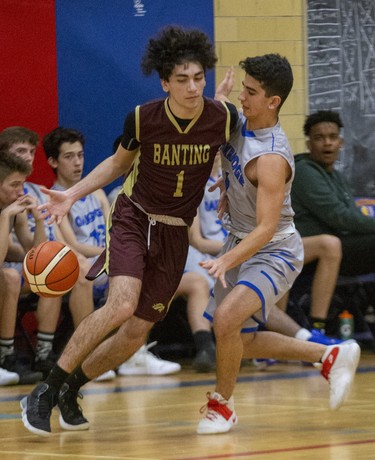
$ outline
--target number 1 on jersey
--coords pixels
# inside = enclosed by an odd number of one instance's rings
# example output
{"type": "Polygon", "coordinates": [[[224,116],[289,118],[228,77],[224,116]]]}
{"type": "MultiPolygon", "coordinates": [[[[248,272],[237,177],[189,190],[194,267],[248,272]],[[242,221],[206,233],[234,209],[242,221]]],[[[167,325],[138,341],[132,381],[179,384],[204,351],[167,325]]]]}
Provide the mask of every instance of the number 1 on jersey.
{"type": "Polygon", "coordinates": [[[177,184],[176,189],[173,195],[173,197],[182,197],[183,195],[182,189],[183,187],[184,174],[184,170],[183,170],[176,174],[177,178],[177,184]]]}

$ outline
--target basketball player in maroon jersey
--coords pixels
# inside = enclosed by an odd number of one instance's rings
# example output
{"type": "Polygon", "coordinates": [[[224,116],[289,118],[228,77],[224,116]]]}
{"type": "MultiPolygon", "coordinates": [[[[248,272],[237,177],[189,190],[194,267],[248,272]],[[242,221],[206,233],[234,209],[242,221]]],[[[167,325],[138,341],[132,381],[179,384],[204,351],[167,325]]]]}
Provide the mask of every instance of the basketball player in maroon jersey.
{"type": "Polygon", "coordinates": [[[47,436],[51,433],[50,418],[52,408],[57,404],[60,411],[60,426],[69,430],[86,430],[90,426],[77,402],[78,391],[81,386],[108,370],[116,367],[127,359],[144,344],[154,323],[163,319],[183,274],[188,248],[188,231],[201,200],[219,146],[229,139],[231,129],[237,124],[237,109],[230,104],[203,97],[206,70],[213,68],[216,61],[214,50],[207,36],[199,30],[167,26],[156,38],[150,39],[142,64],[142,70],[147,76],[156,70],[160,78],[162,88],[167,94],[166,99],[153,101],[137,107],[127,116],[122,141],[116,152],[101,163],[84,179],[64,192],[45,190],[50,202],[40,207],[50,216],[50,221],[60,221],[75,201],[127,173],[126,181],[117,198],[108,222],[106,250],[88,274],[91,278],[105,271],[110,279],[107,303],[83,320],[71,338],[56,365],[44,382],[36,386],[30,395],[21,401],[24,426],[35,434],[47,436]]]}

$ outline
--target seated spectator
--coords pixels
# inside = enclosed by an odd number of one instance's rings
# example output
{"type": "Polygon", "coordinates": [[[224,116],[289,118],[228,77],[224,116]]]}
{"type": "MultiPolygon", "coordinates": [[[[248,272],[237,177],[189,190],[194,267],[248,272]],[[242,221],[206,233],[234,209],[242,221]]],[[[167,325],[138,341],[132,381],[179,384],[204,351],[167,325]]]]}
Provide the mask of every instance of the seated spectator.
{"type": "Polygon", "coordinates": [[[206,185],[203,199],[197,211],[197,215],[190,229],[190,245],[184,274],[175,296],[182,295],[187,299],[187,314],[189,323],[193,336],[196,353],[192,363],[193,368],[198,372],[210,372],[215,368],[216,354],[215,344],[210,321],[204,317],[204,312],[209,300],[209,295],[215,280],[198,264],[209,257],[216,257],[220,251],[227,233],[217,215],[217,206],[220,195],[219,188],[210,193],[209,189],[221,176],[221,170],[220,153],[218,152],[208,181],[206,185]],[[186,286],[190,286],[190,290],[186,296],[186,286]],[[192,276],[195,281],[189,281],[192,276]]]}
{"type": "MultiPolygon", "coordinates": [[[[339,171],[335,167],[343,142],[341,135],[342,122],[339,114],[333,111],[319,111],[307,116],[304,126],[304,133],[307,138],[308,153],[296,155],[296,171],[292,189],[292,206],[295,212],[295,224],[304,241],[320,235],[332,235],[340,239],[342,257],[339,269],[339,275],[354,276],[375,272],[375,219],[362,213],[356,205],[350,186],[345,176],[339,171]]],[[[324,324],[326,317],[321,318],[315,317],[316,313],[312,310],[313,319],[324,324]]],[[[316,270],[315,280],[318,274],[316,270]]]]}
{"type": "MultiPolygon", "coordinates": [[[[340,239],[334,235],[322,234],[302,238],[304,249],[304,264],[307,265],[314,262],[315,270],[311,288],[311,296],[309,318],[306,318],[306,325],[310,326],[317,332],[325,333],[327,319],[329,310],[336,286],[342,256],[340,239]]],[[[289,296],[289,292],[278,302],[278,307],[286,312],[289,296]]],[[[304,314],[302,311],[299,315],[301,322],[305,322],[304,314]]]]}
{"type": "Polygon", "coordinates": [[[0,232],[2,236],[0,243],[0,260],[1,264],[0,275],[0,385],[7,385],[21,383],[34,383],[42,378],[42,374],[38,372],[31,372],[28,367],[23,366],[17,360],[14,347],[17,306],[21,288],[21,277],[18,271],[8,266],[5,261],[11,239],[11,232],[13,228],[24,252],[46,240],[43,221],[39,219],[36,200],[32,197],[24,194],[23,185],[26,178],[31,172],[31,165],[21,158],[16,157],[6,150],[0,150],[0,232]],[[36,226],[34,234],[30,232],[27,221],[27,212],[31,212],[36,220],[36,226]]]}
{"type": "MultiPolygon", "coordinates": [[[[106,230],[106,221],[109,211],[109,203],[104,190],[97,190],[74,203],[68,215],[64,217],[59,227],[64,241],[78,254],[85,260],[84,265],[87,270],[103,251],[105,244],[106,230]]],[[[84,162],[84,136],[79,131],[62,127],[58,127],[47,134],[42,141],[47,160],[56,175],[56,179],[52,187],[56,190],[66,190],[78,182],[82,177],[84,162]]],[[[89,282],[91,288],[87,291],[90,299],[103,297],[108,283],[107,277],[104,273],[93,283],[89,282]]],[[[113,370],[96,379],[100,381],[113,379],[116,375],[113,370]]],[[[75,322],[77,326],[83,317],[82,316],[75,322]]],[[[90,313],[94,310],[90,308],[86,313],[90,313]]]]}
{"type": "MultiPolygon", "coordinates": [[[[39,371],[46,375],[53,365],[56,359],[56,355],[53,351],[53,342],[61,310],[62,297],[47,298],[39,297],[36,314],[38,326],[36,352],[33,366],[34,370],[39,371]]],[[[0,147],[7,148],[10,153],[23,159],[32,167],[36,150],[39,140],[38,134],[24,127],[15,126],[4,129],[0,134],[0,147]]],[[[79,279],[69,295],[69,307],[73,320],[74,328],[78,325],[82,318],[93,311],[92,283],[85,279],[85,275],[90,266],[85,257],[77,254],[80,264],[80,272],[79,279]]],[[[11,262],[11,266],[21,272],[23,259],[26,253],[15,238],[8,252],[7,260],[11,262]]],[[[45,202],[45,196],[42,192],[39,185],[29,182],[24,182],[24,193],[34,197],[39,204],[45,202]]],[[[65,242],[57,225],[48,225],[45,220],[44,227],[49,240],[57,240],[65,242]]],[[[36,222],[31,212],[28,216],[29,231],[34,232],[36,227],[36,222]]],[[[24,287],[22,292],[27,293],[28,289],[24,287]]]]}

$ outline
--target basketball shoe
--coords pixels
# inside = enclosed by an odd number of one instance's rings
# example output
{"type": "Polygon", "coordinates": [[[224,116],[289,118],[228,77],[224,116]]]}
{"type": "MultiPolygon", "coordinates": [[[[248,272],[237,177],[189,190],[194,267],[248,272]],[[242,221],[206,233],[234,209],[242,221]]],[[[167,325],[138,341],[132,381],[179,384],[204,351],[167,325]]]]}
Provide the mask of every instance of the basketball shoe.
{"type": "MultiPolygon", "coordinates": [[[[335,345],[343,343],[344,341],[340,339],[326,336],[323,332],[317,329],[313,329],[310,331],[312,335],[311,336],[307,341],[317,343],[328,346],[333,345],[335,345]]],[[[350,343],[355,341],[351,340],[350,342],[346,340],[346,343],[350,343]]]]}
{"type": "Polygon", "coordinates": [[[20,403],[22,411],[22,420],[25,427],[32,433],[42,436],[49,436],[51,433],[50,419],[52,410],[56,403],[54,395],[51,391],[49,385],[45,383],[41,383],[35,387],[29,396],[23,398],[20,403]]]}
{"type": "Polygon", "coordinates": [[[114,380],[116,377],[116,372],[113,370],[109,370],[100,375],[96,378],[95,377],[94,382],[106,382],[114,380]]]}
{"type": "Polygon", "coordinates": [[[118,374],[122,376],[137,375],[166,375],[178,372],[181,370],[181,364],[161,359],[149,351],[157,342],[153,342],[147,345],[144,345],[125,362],[118,367],[118,374]]]}
{"type": "Polygon", "coordinates": [[[89,429],[89,423],[87,419],[83,416],[82,410],[80,406],[77,401],[77,398],[83,399],[82,393],[75,391],[71,390],[68,384],[64,383],[58,395],[57,405],[60,412],[59,421],[61,427],[66,430],[75,431],[85,430],[89,429]]]}
{"type": "Polygon", "coordinates": [[[227,433],[238,420],[234,408],[234,401],[233,396],[226,401],[218,392],[211,393],[207,392],[208,403],[200,409],[201,414],[205,411],[205,415],[200,421],[197,428],[197,434],[210,434],[227,433]]]}
{"type": "Polygon", "coordinates": [[[279,362],[275,359],[270,359],[258,358],[254,358],[256,359],[252,359],[253,366],[254,365],[257,369],[258,370],[265,370],[273,365],[278,363],[279,362]]]}
{"type": "Polygon", "coordinates": [[[13,385],[15,385],[19,383],[20,378],[18,374],[14,372],[11,372],[5,369],[1,368],[0,369],[0,386],[13,385]]]}
{"type": "Polygon", "coordinates": [[[349,395],[356,371],[360,357],[360,348],[358,344],[354,342],[354,343],[334,345],[327,348],[322,358],[321,369],[321,373],[324,378],[327,379],[330,385],[330,408],[334,410],[338,409],[346,400],[349,395]]]}

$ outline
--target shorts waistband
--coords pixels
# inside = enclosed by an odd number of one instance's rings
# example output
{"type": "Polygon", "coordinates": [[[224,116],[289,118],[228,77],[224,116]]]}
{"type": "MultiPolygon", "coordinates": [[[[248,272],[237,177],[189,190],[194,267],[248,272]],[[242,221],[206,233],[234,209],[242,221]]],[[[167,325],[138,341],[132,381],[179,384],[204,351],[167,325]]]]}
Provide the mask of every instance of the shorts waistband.
{"type": "Polygon", "coordinates": [[[147,216],[151,219],[156,221],[167,225],[178,226],[187,226],[187,225],[182,218],[174,217],[165,215],[161,215],[151,214],[146,212],[147,216]]]}
{"type": "MultiPolygon", "coordinates": [[[[281,241],[289,237],[295,233],[296,232],[289,232],[287,233],[275,235],[274,236],[269,242],[269,243],[273,243],[281,241]]],[[[230,234],[231,232],[234,236],[240,240],[244,239],[248,234],[248,233],[236,231],[231,231],[230,234]]]]}
{"type": "Polygon", "coordinates": [[[154,221],[173,226],[187,226],[186,222],[181,218],[164,215],[151,214],[144,210],[144,208],[138,203],[134,201],[128,196],[126,195],[130,202],[148,216],[149,221],[154,221]]]}

